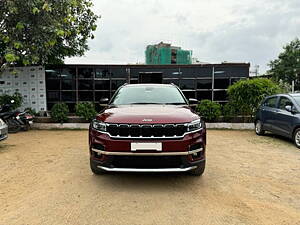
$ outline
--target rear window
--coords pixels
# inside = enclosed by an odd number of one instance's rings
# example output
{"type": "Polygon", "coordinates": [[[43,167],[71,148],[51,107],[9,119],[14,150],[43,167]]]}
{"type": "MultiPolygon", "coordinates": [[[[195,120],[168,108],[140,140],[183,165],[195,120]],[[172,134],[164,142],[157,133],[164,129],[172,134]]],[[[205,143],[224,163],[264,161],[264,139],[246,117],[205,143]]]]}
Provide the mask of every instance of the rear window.
{"type": "Polygon", "coordinates": [[[271,108],[275,108],[276,106],[277,97],[272,97],[267,99],[266,99],[264,103],[264,106],[271,107],[271,108]]]}

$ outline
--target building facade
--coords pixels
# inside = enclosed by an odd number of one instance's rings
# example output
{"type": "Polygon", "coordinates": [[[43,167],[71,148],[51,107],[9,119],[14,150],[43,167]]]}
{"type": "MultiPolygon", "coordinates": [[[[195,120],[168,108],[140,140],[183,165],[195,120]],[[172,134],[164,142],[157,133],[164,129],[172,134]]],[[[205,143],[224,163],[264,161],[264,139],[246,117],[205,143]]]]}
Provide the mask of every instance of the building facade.
{"type": "Polygon", "coordinates": [[[153,45],[148,45],[145,52],[146,62],[147,65],[159,65],[178,64],[192,64],[192,51],[188,50],[184,50],[180,47],[176,47],[171,45],[171,44],[160,42],[159,44],[153,45]]]}
{"type": "Polygon", "coordinates": [[[0,73],[0,95],[5,95],[3,94],[12,95],[15,93],[19,93],[23,98],[22,110],[29,107],[36,110],[37,112],[42,111],[46,111],[47,109],[46,93],[45,76],[45,71],[44,67],[40,66],[35,66],[33,67],[19,67],[11,69],[6,69],[4,72],[0,73]]]}
{"type": "Polygon", "coordinates": [[[46,67],[45,74],[47,101],[47,108],[50,109],[55,103],[64,102],[68,105],[71,111],[74,111],[75,104],[79,102],[90,101],[96,103],[102,98],[111,98],[114,93],[119,87],[125,83],[172,83],[180,87],[184,94],[188,98],[195,98],[199,100],[206,99],[212,100],[221,103],[225,103],[228,101],[226,91],[228,86],[239,80],[248,78],[250,64],[244,63],[224,63],[222,64],[209,64],[203,65],[199,64],[193,65],[72,65],[50,66],[46,67]]]}

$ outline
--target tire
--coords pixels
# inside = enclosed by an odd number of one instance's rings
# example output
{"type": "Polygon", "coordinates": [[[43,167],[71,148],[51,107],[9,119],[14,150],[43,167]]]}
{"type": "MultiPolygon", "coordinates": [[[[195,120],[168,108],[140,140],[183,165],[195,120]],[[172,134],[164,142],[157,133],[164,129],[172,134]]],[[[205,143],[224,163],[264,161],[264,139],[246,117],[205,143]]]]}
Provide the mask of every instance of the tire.
{"type": "Polygon", "coordinates": [[[202,165],[197,166],[197,168],[193,170],[189,171],[190,174],[194,176],[200,176],[204,173],[205,169],[205,162],[201,164],[202,165]]]}
{"type": "Polygon", "coordinates": [[[23,127],[23,129],[22,127],[23,131],[27,131],[30,130],[30,124],[27,122],[23,127]]]}
{"type": "Polygon", "coordinates": [[[90,161],[90,165],[91,171],[94,173],[92,174],[98,175],[102,175],[106,173],[107,172],[103,170],[96,167],[96,166],[92,161],[91,159],[90,161]]]}
{"type": "Polygon", "coordinates": [[[21,129],[21,127],[19,123],[15,120],[11,118],[7,120],[8,129],[8,133],[16,133],[20,131],[21,129]]]}
{"type": "Polygon", "coordinates": [[[296,129],[293,135],[293,139],[294,143],[298,149],[299,147],[300,149],[300,128],[299,128],[297,129],[296,129]]]}
{"type": "Polygon", "coordinates": [[[262,124],[260,120],[257,120],[255,124],[255,133],[258,135],[264,135],[265,133],[265,132],[262,128],[262,124]]]}

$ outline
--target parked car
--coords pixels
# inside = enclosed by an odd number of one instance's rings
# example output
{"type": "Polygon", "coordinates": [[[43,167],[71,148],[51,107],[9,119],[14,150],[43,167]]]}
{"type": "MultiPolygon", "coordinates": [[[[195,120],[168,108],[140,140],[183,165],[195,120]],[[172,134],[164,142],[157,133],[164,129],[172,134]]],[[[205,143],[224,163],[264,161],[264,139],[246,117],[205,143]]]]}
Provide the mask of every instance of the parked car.
{"type": "Polygon", "coordinates": [[[8,127],[5,122],[1,119],[0,120],[0,141],[1,141],[7,138],[8,136],[8,127]]]}
{"type": "Polygon", "coordinates": [[[204,121],[189,107],[189,104],[195,104],[198,100],[192,99],[188,102],[179,88],[175,85],[159,84],[125,84],[117,90],[109,103],[107,99],[102,99],[101,103],[108,102],[108,107],[103,111],[91,122],[89,132],[90,164],[93,173],[98,174],[105,172],[188,172],[194,175],[202,175],[205,169],[206,133],[206,129],[204,121]]]}
{"type": "Polygon", "coordinates": [[[259,135],[263,135],[267,131],[292,139],[297,147],[300,148],[300,93],[294,93],[292,94],[280,94],[267,97],[263,102],[259,108],[256,115],[255,122],[255,132],[259,135]]]}

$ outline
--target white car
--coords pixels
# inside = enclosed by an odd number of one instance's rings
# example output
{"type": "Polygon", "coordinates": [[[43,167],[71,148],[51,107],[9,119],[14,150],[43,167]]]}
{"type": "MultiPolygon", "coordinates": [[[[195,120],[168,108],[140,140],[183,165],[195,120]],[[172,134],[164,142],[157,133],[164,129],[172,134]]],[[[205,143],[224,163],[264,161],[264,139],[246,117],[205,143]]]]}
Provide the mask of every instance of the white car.
{"type": "Polygon", "coordinates": [[[1,119],[0,120],[0,141],[1,141],[7,138],[8,136],[8,127],[6,123],[1,119]]]}

